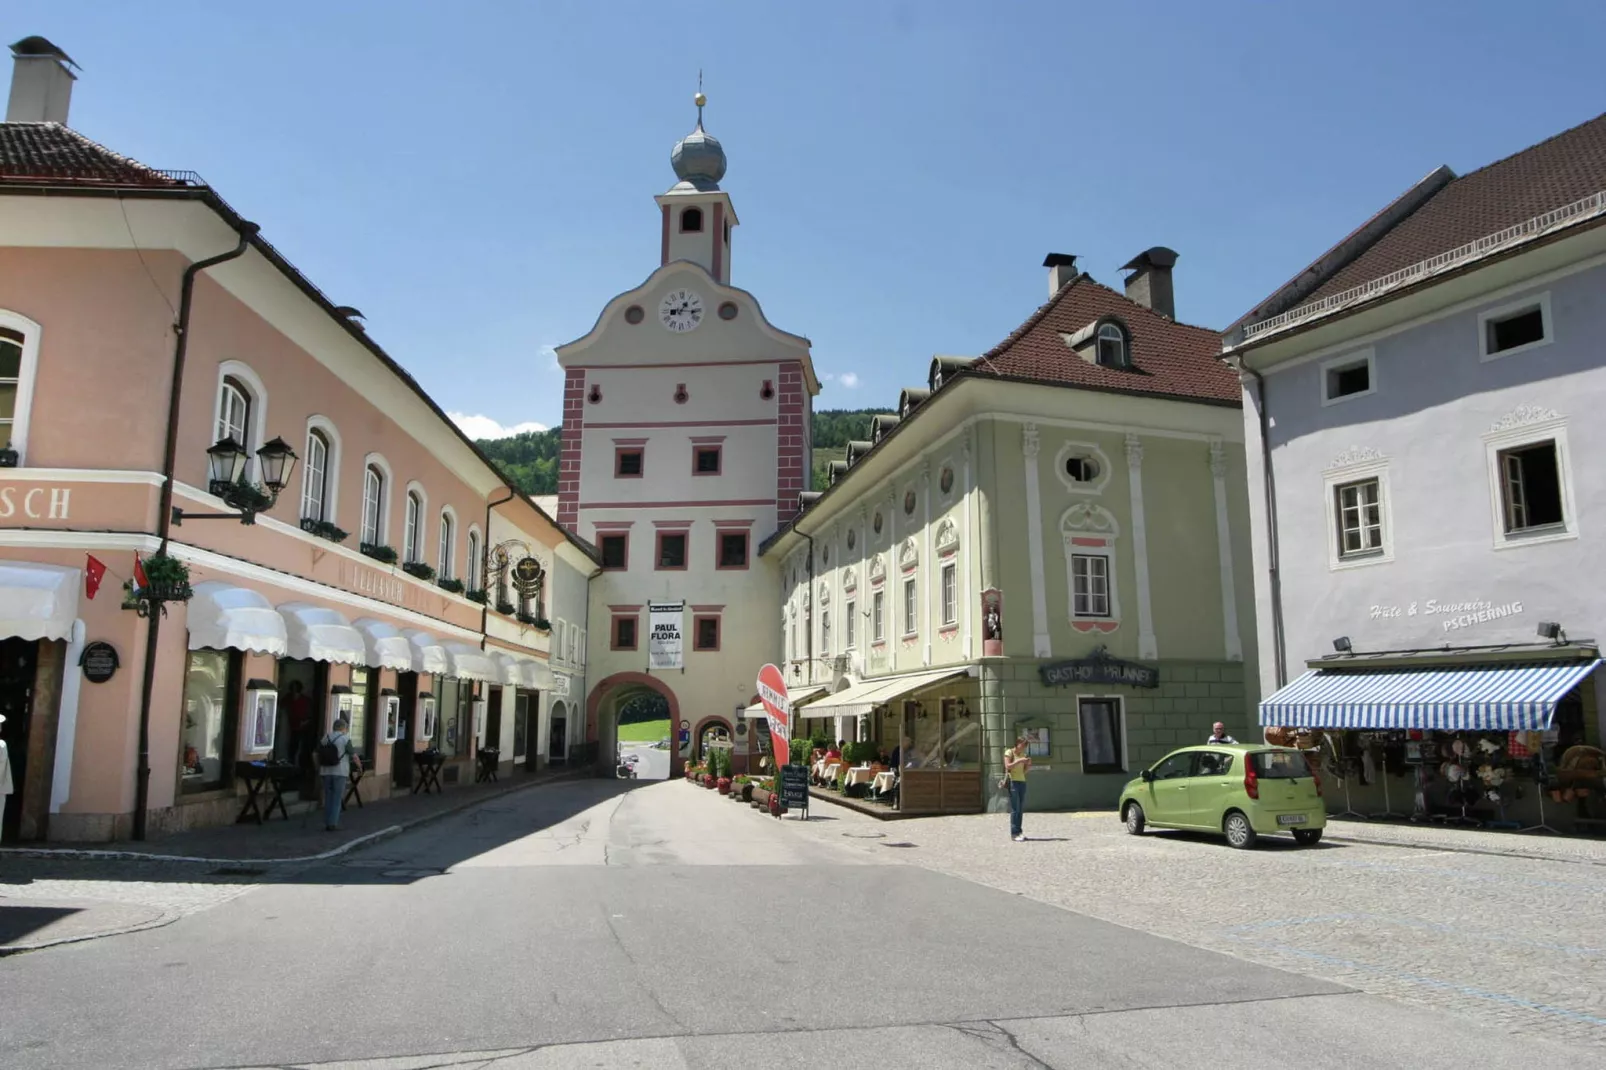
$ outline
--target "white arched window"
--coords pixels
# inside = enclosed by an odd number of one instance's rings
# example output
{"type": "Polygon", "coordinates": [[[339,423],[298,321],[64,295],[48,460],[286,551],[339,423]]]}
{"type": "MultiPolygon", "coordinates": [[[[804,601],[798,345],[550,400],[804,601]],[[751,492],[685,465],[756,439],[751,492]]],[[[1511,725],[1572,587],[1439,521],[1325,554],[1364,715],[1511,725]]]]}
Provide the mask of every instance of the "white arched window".
{"type": "Polygon", "coordinates": [[[366,467],[364,477],[364,495],[361,540],[365,544],[378,545],[382,542],[383,530],[384,502],[386,490],[386,477],[381,468],[375,463],[369,463],[366,467]]]}
{"type": "Polygon", "coordinates": [[[419,561],[421,552],[421,523],[423,512],[423,504],[421,496],[415,491],[409,490],[406,498],[404,520],[403,562],[411,563],[419,561]]]}
{"type": "Polygon", "coordinates": [[[17,466],[26,465],[26,443],[32,390],[39,338],[39,327],[33,321],[0,309],[0,448],[10,447],[18,453],[17,466]]]}
{"type": "Polygon", "coordinates": [[[312,428],[308,433],[303,463],[304,482],[301,509],[301,519],[308,521],[324,521],[328,519],[327,511],[329,506],[328,482],[330,451],[327,436],[320,429],[312,428]]]}
{"type": "Polygon", "coordinates": [[[218,410],[214,441],[230,439],[249,450],[250,442],[251,395],[242,382],[233,376],[225,376],[221,383],[218,401],[218,410]]]}
{"type": "Polygon", "coordinates": [[[1125,332],[1115,323],[1106,323],[1100,327],[1097,333],[1097,343],[1096,360],[1099,365],[1120,368],[1128,366],[1127,349],[1125,332]]]}
{"type": "Polygon", "coordinates": [[[265,443],[263,432],[267,415],[267,392],[261,380],[250,366],[238,361],[223,361],[219,366],[215,404],[213,442],[231,438],[242,447],[248,458],[241,478],[254,482],[260,478],[256,453],[265,443]]]}
{"type": "Polygon", "coordinates": [[[437,574],[440,579],[451,579],[453,572],[452,565],[455,546],[455,523],[451,512],[447,510],[442,512],[440,519],[437,574]]]}
{"type": "Polygon", "coordinates": [[[468,590],[478,590],[482,588],[480,569],[481,569],[481,538],[478,530],[471,527],[467,537],[465,571],[465,585],[468,590]]]}

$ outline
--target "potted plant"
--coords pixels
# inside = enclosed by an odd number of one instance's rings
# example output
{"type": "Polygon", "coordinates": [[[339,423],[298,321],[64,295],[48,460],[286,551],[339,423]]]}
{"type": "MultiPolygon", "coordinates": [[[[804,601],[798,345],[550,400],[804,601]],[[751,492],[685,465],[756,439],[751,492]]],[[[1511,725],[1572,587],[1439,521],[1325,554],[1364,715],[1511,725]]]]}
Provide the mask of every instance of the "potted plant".
{"type": "Polygon", "coordinates": [[[327,520],[308,518],[302,518],[300,525],[303,531],[316,536],[338,544],[346,539],[350,534],[327,520]]]}
{"type": "Polygon", "coordinates": [[[393,548],[383,544],[363,542],[359,544],[359,551],[366,556],[386,564],[396,564],[400,554],[393,548]]]}
{"type": "Polygon", "coordinates": [[[403,571],[416,578],[427,582],[435,578],[435,569],[426,563],[419,561],[409,561],[402,564],[403,571]]]}
{"type": "Polygon", "coordinates": [[[157,553],[140,560],[148,583],[139,592],[139,598],[152,603],[187,602],[194,595],[189,580],[189,569],[185,563],[169,555],[157,553]]]}
{"type": "Polygon", "coordinates": [[[732,790],[732,780],[728,777],[719,777],[716,782],[717,789],[721,795],[730,795],[732,790]]]}
{"type": "Polygon", "coordinates": [[[460,595],[464,593],[464,586],[463,581],[453,578],[442,578],[437,580],[437,586],[448,593],[456,594],[460,595]]]}
{"type": "Polygon", "coordinates": [[[496,607],[497,612],[510,616],[516,614],[516,608],[513,603],[504,599],[497,602],[496,607]]]}
{"type": "Polygon", "coordinates": [[[469,600],[477,603],[483,605],[487,604],[488,599],[487,592],[483,589],[472,589],[464,592],[464,596],[469,600]]]}

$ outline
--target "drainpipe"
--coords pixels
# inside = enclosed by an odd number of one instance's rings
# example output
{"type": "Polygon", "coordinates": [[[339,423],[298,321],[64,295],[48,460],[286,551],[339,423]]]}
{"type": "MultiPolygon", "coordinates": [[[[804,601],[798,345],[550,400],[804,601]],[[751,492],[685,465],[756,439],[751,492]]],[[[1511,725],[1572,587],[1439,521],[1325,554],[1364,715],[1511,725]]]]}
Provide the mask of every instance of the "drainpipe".
{"type": "Polygon", "coordinates": [[[482,538],[482,565],[480,576],[486,596],[486,602],[482,604],[481,635],[481,651],[487,648],[487,636],[489,604],[489,580],[488,571],[490,552],[490,527],[493,508],[513,500],[518,492],[509,486],[507,497],[487,501],[484,531],[482,538]]]}
{"type": "Polygon", "coordinates": [[[1256,380],[1257,405],[1267,514],[1266,525],[1268,571],[1272,617],[1274,666],[1278,689],[1286,685],[1287,677],[1283,603],[1280,581],[1280,558],[1278,532],[1276,487],[1269,437],[1270,423],[1267,398],[1267,385],[1263,375],[1238,359],[1236,363],[1240,371],[1246,372],[1256,380]]]}
{"type": "MultiPolygon", "coordinates": [[[[242,221],[238,229],[239,241],[232,251],[191,263],[183,272],[178,317],[174,326],[175,340],[163,465],[163,478],[157,522],[160,541],[158,554],[166,554],[169,546],[180,403],[186,357],[195,278],[205,270],[243,255],[260,228],[256,224],[242,221]]],[[[132,834],[134,840],[146,839],[150,768],[149,761],[149,733],[160,626],[162,612],[156,611],[149,616],[143,673],[136,772],[136,790],[132,834]]]]}

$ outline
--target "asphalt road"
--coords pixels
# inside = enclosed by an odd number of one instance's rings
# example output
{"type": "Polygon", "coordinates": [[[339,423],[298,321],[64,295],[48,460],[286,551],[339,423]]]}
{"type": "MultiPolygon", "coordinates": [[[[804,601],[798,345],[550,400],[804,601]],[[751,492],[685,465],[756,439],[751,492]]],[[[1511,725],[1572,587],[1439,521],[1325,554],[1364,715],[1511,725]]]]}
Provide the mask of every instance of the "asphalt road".
{"type": "Polygon", "coordinates": [[[335,862],[305,869],[164,928],[0,959],[0,1067],[39,1068],[199,1068],[325,1065],[394,1069],[442,1066],[703,1068],[732,1066],[920,1068],[1180,1066],[1425,1067],[1586,1064],[1592,1054],[1173,941],[898,860],[895,839],[829,835],[830,813],[805,826],[779,822],[682,782],[571,781],[506,796],[335,862]]]}
{"type": "Polygon", "coordinates": [[[655,749],[651,743],[620,743],[621,758],[627,755],[635,755],[637,759],[636,769],[638,780],[664,780],[669,776],[671,751],[664,749],[655,749]]]}

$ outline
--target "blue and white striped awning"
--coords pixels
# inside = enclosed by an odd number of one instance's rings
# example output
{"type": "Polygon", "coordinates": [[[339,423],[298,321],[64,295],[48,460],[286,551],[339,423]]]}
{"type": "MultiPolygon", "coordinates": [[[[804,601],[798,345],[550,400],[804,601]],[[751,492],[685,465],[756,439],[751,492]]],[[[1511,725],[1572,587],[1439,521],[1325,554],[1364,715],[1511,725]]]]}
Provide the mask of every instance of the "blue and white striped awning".
{"type": "Polygon", "coordinates": [[[1319,669],[1308,672],[1259,704],[1260,725],[1311,728],[1537,731],[1549,728],[1558,701],[1602,663],[1598,660],[1577,662],[1514,664],[1366,671],[1319,669]]]}

